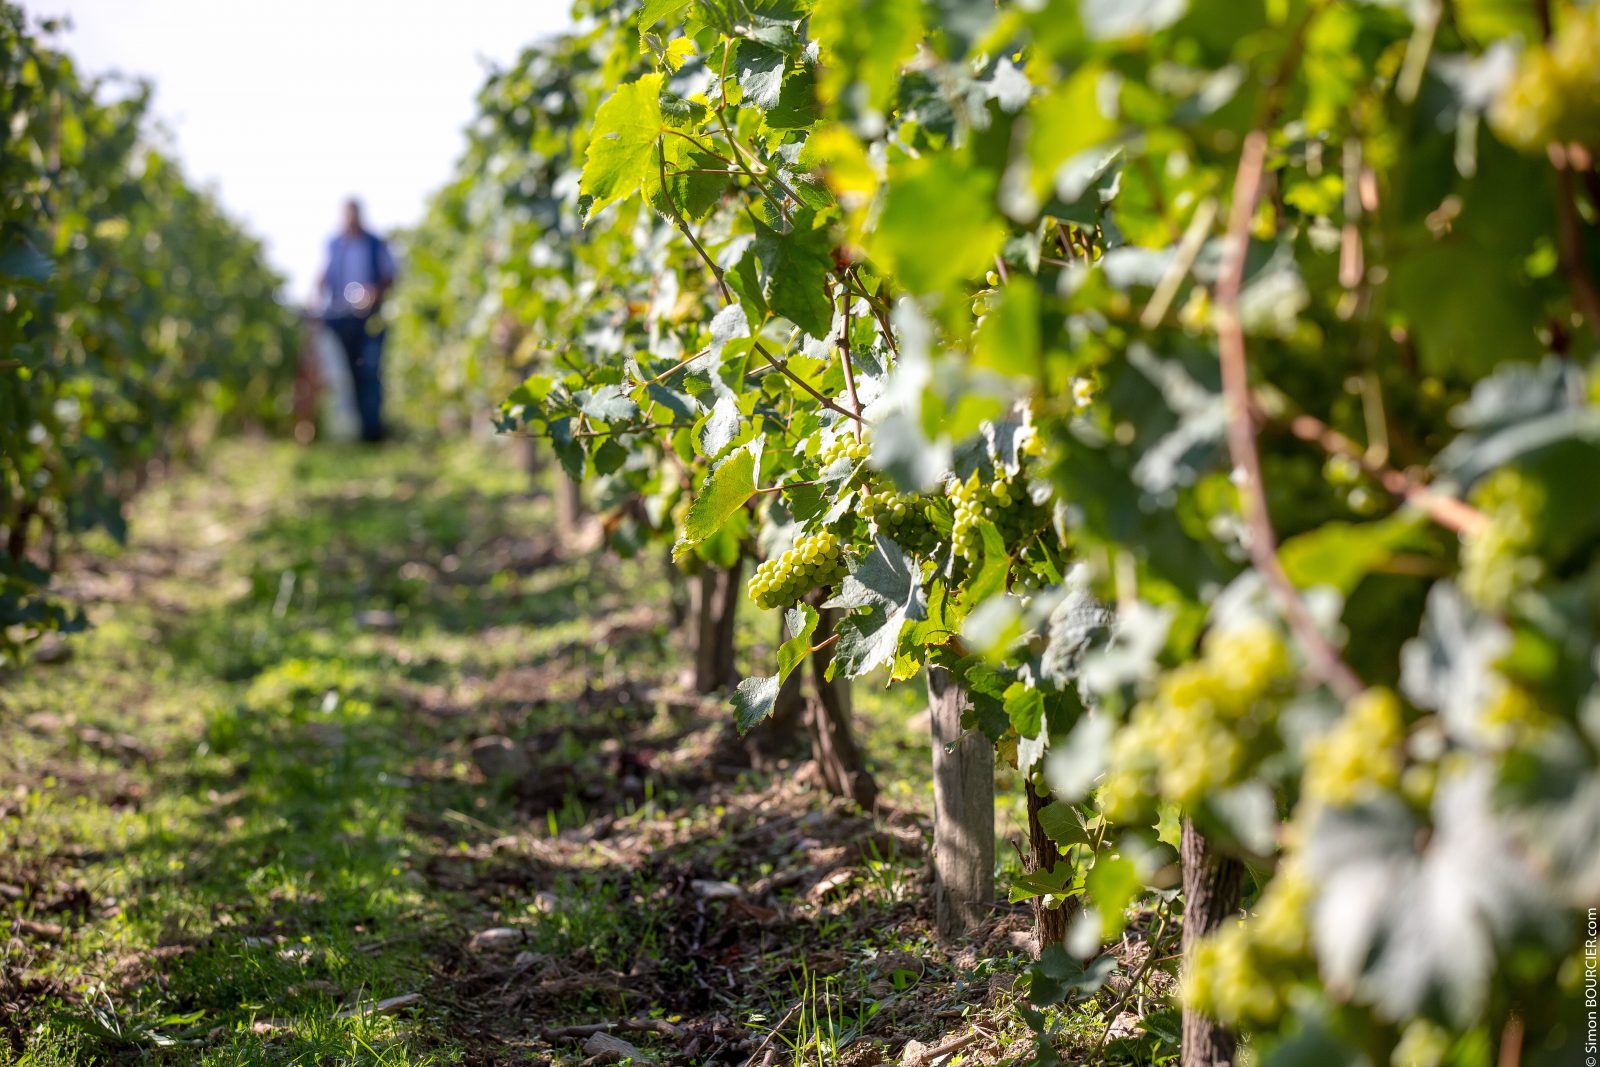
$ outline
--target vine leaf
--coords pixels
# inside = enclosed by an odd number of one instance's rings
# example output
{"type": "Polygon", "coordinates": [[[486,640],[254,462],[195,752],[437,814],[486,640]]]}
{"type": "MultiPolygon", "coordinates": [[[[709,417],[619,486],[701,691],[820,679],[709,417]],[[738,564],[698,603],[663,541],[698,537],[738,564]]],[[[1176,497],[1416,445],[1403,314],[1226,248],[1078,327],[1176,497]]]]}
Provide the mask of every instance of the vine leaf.
{"type": "Polygon", "coordinates": [[[1400,684],[1403,694],[1419,707],[1439,712],[1448,733],[1466,743],[1479,739],[1479,719],[1483,708],[1501,685],[1494,666],[1511,645],[1511,636],[1502,623],[1475,610],[1452,583],[1440,582],[1430,590],[1419,635],[1402,646],[1400,658],[1400,684]]]}
{"type": "Polygon", "coordinates": [[[856,677],[893,659],[903,624],[926,618],[927,600],[915,562],[892,540],[879,536],[874,548],[843,581],[837,594],[823,606],[831,608],[868,609],[841,619],[835,628],[839,638],[832,669],[845,671],[845,677],[856,677]]]}
{"type": "Polygon", "coordinates": [[[650,28],[663,19],[675,17],[691,4],[692,0],[646,0],[639,15],[638,22],[641,31],[650,28]]]}
{"type": "Polygon", "coordinates": [[[1071,804],[1055,800],[1038,811],[1038,823],[1050,839],[1063,848],[1079,844],[1091,844],[1091,839],[1080,815],[1071,804]]]}
{"type": "Polygon", "coordinates": [[[748,100],[764,111],[777,106],[783,86],[786,58],[780,51],[751,41],[740,42],[738,50],[738,82],[748,100]]]}
{"type": "Polygon", "coordinates": [[[771,713],[783,683],[811,652],[810,641],[819,621],[819,613],[808,604],[801,603],[785,613],[784,619],[789,636],[778,649],[778,673],[772,676],[743,679],[737,687],[732,703],[739,733],[746,733],[771,713]]]}
{"type": "Polygon", "coordinates": [[[807,212],[796,216],[791,231],[784,234],[763,225],[745,260],[753,254],[759,266],[757,276],[762,297],[773,312],[784,317],[813,337],[824,338],[830,334],[834,309],[827,283],[833,266],[833,241],[827,225],[814,214],[807,212]]]}
{"type": "Polygon", "coordinates": [[[1116,959],[1109,953],[1099,956],[1087,966],[1069,953],[1064,945],[1054,944],[1044,948],[1037,963],[1030,972],[1029,1000],[1036,1005],[1045,1006],[1063,1002],[1074,992],[1091,994],[1101,988],[1116,970],[1116,959]]]}
{"type": "Polygon", "coordinates": [[[893,174],[877,229],[871,236],[871,250],[912,292],[935,293],[954,289],[973,277],[982,275],[1000,251],[1006,233],[994,210],[994,176],[945,155],[908,161],[893,174]]]}
{"type": "Polygon", "coordinates": [[[1383,566],[1401,549],[1412,546],[1425,522],[1425,516],[1419,512],[1402,511],[1389,518],[1362,524],[1333,521],[1286,540],[1280,548],[1279,555],[1286,574],[1295,585],[1303,589],[1315,586],[1331,586],[1348,597],[1366,575],[1383,566]]]}
{"type": "Polygon", "coordinates": [[[627,198],[640,190],[657,173],[658,163],[655,147],[663,122],[659,99],[663,80],[663,74],[653,72],[620,87],[596,111],[593,129],[580,179],[580,193],[593,197],[585,217],[591,219],[606,206],[627,198]]]}
{"type": "Polygon", "coordinates": [[[681,536],[674,547],[674,558],[679,559],[696,544],[714,535],[755,494],[755,480],[759,465],[759,439],[733,453],[713,470],[685,515],[681,536]]]}
{"type": "Polygon", "coordinates": [[[739,430],[740,414],[736,401],[731,396],[721,396],[716,402],[701,431],[700,443],[705,455],[711,458],[719,456],[733,441],[739,430]]]}
{"type": "Polygon", "coordinates": [[[0,253],[0,276],[13,280],[41,284],[50,280],[55,270],[54,262],[23,237],[18,237],[0,253]]]}
{"type": "Polygon", "coordinates": [[[1490,776],[1483,769],[1440,784],[1434,799],[1432,833],[1424,847],[1417,848],[1418,820],[1398,798],[1322,813],[1305,853],[1309,872],[1322,886],[1313,911],[1313,933],[1325,982],[1337,994],[1359,997],[1390,1018],[1404,1018],[1437,1004],[1460,1022],[1474,1018],[1483,1005],[1499,942],[1540,917],[1559,922],[1510,836],[1491,811],[1490,776]]]}
{"type": "Polygon", "coordinates": [[[892,101],[901,65],[913,58],[924,33],[921,5],[917,0],[819,0],[811,8],[809,35],[831,59],[823,73],[826,95],[836,98],[859,85],[864,92],[867,105],[882,109],[892,101]]]}
{"type": "Polygon", "coordinates": [[[581,411],[592,419],[608,423],[632,418],[638,415],[639,411],[637,404],[625,394],[619,385],[607,384],[592,390],[580,390],[572,394],[581,411]]]}

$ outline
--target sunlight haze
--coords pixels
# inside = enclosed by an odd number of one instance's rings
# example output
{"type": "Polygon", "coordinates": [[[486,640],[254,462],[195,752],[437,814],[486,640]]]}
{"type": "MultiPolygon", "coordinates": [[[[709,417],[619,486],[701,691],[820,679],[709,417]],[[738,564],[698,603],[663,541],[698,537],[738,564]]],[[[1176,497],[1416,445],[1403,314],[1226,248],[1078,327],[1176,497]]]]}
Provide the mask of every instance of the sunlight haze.
{"type": "Polygon", "coordinates": [[[323,242],[338,226],[341,202],[352,193],[364,200],[369,226],[383,232],[418,220],[428,193],[445,182],[464,144],[462,131],[475,114],[474,97],[490,65],[505,66],[531,41],[569,25],[568,0],[477,0],[448,6],[411,0],[375,4],[336,0],[282,0],[269,4],[219,4],[205,0],[45,0],[29,9],[38,16],[70,15],[74,27],[56,38],[88,74],[118,72],[151,80],[155,86],[153,115],[175,138],[176,153],[190,177],[215,188],[225,208],[267,242],[271,261],[289,277],[288,298],[304,301],[319,271],[323,242]]]}

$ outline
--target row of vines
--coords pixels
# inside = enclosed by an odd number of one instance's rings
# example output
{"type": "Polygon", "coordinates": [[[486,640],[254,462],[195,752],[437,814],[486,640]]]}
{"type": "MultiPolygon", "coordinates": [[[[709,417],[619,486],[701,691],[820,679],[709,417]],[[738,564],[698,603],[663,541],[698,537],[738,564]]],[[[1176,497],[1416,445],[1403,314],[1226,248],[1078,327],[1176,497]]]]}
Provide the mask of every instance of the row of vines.
{"type": "Polygon", "coordinates": [[[1242,1034],[1258,1064],[1576,1063],[1584,1045],[1584,914],[1600,903],[1600,505],[1600,393],[1596,380],[1600,254],[1600,9],[1549,2],[766,0],[587,0],[577,33],[540,44],[486,86],[468,157],[410,240],[412,278],[399,297],[401,335],[443,357],[412,367],[414,395],[503,400],[501,429],[545,440],[620,549],[665,552],[703,583],[702,611],[732,611],[734,582],[782,628],[772,663],[739,663],[732,714],[752,737],[792,713],[794,685],[809,662],[818,694],[810,738],[834,790],[870,802],[871,784],[848,735],[848,680],[928,680],[934,711],[941,925],[981,923],[992,898],[993,844],[980,829],[996,756],[1021,772],[1037,840],[1010,897],[1037,903],[1042,954],[1031,984],[1039,1063],[1058,1062],[1048,1009],[1104,980],[1091,961],[1139,901],[1181,918],[1185,1064],[1233,1063],[1242,1034]]]}
{"type": "Polygon", "coordinates": [[[50,580],[64,537],[98,528],[122,537],[122,503],[152,464],[183,453],[218,431],[285,424],[299,332],[296,314],[276,302],[281,280],[264,265],[261,247],[221,213],[145,135],[148,88],[82,78],[68,57],[47,43],[57,25],[33,26],[17,5],[0,4],[0,384],[0,658],[9,657],[45,632],[82,625],[77,608],[51,593],[50,580]]]}

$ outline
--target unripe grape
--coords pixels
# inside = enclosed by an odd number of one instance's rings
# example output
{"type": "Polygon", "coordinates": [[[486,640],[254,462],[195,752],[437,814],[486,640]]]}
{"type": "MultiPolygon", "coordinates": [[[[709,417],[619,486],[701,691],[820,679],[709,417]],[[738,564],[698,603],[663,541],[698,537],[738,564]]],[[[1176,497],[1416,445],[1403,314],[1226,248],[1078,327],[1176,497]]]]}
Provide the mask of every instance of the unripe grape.
{"type": "Polygon", "coordinates": [[[1543,573],[1543,564],[1532,551],[1537,540],[1541,513],[1547,504],[1542,486],[1513,469],[1503,468],[1486,477],[1471,493],[1471,502],[1490,519],[1485,526],[1465,536],[1461,550],[1459,584],[1464,594],[1482,609],[1495,612],[1503,611],[1517,592],[1539,580],[1543,573]]]}
{"type": "Polygon", "coordinates": [[[1005,545],[1015,546],[1046,526],[1049,518],[1047,510],[1035,504],[1018,481],[999,473],[986,485],[975,471],[966,481],[952,481],[947,488],[953,507],[954,518],[951,537],[957,556],[976,563],[982,554],[982,537],[979,527],[983,522],[994,522],[1005,545]]]}
{"type": "Polygon", "coordinates": [[[1284,863],[1264,890],[1247,927],[1251,942],[1264,954],[1286,960],[1302,958],[1309,949],[1308,917],[1314,896],[1314,886],[1297,862],[1291,860],[1284,863]]]}
{"type": "MultiPolygon", "coordinates": [[[[1111,775],[1126,775],[1152,793],[1183,806],[1191,806],[1248,778],[1260,761],[1281,747],[1275,728],[1279,705],[1292,689],[1293,669],[1285,642],[1272,626],[1254,622],[1213,632],[1204,643],[1201,657],[1172,669],[1159,680],[1151,697],[1137,706],[1128,725],[1112,739],[1111,775]]],[[[1115,797],[1118,808],[1140,812],[1140,806],[1127,797],[1115,797]]],[[[1103,806],[1102,810],[1115,822],[1121,818],[1103,806]]]]}
{"type": "Polygon", "coordinates": [[[1307,799],[1316,804],[1348,806],[1380,792],[1393,791],[1399,786],[1402,766],[1403,719],[1399,700],[1388,688],[1370,688],[1353,699],[1332,729],[1308,743],[1302,789],[1307,799]]]}
{"type": "Polygon", "coordinates": [[[842,460],[859,463],[867,459],[871,450],[870,442],[863,440],[858,441],[848,434],[841,434],[828,446],[824,449],[819,458],[819,465],[825,469],[842,460]]]}
{"type": "Polygon", "coordinates": [[[814,588],[832,585],[843,577],[847,570],[843,541],[831,530],[821,530],[803,537],[793,546],[779,555],[760,564],[747,586],[748,595],[760,607],[767,609],[786,606],[797,601],[814,588]]]}
{"type": "Polygon", "coordinates": [[[1490,124],[1503,141],[1527,153],[1543,153],[1547,145],[1575,143],[1593,149],[1600,144],[1600,9],[1569,6],[1551,41],[1529,48],[1521,58],[1516,73],[1489,111],[1490,124]]]}
{"type": "Polygon", "coordinates": [[[887,491],[864,491],[859,498],[859,510],[862,517],[868,522],[874,536],[883,535],[913,554],[930,554],[937,545],[937,537],[929,512],[931,501],[918,494],[887,491]]]}

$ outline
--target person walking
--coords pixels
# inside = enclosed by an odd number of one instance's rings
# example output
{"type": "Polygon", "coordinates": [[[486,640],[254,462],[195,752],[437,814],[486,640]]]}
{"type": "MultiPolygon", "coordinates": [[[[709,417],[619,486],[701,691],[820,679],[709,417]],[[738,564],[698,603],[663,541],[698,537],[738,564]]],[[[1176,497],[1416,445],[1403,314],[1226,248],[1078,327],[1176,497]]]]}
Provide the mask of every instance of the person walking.
{"type": "Polygon", "coordinates": [[[337,338],[349,364],[362,440],[369,442],[383,441],[385,433],[382,415],[382,349],[386,330],[380,311],[384,297],[395,281],[396,266],[386,241],[364,228],[360,202],[352,198],[345,205],[344,228],[328,244],[327,263],[319,285],[325,296],[323,320],[337,338]]]}

